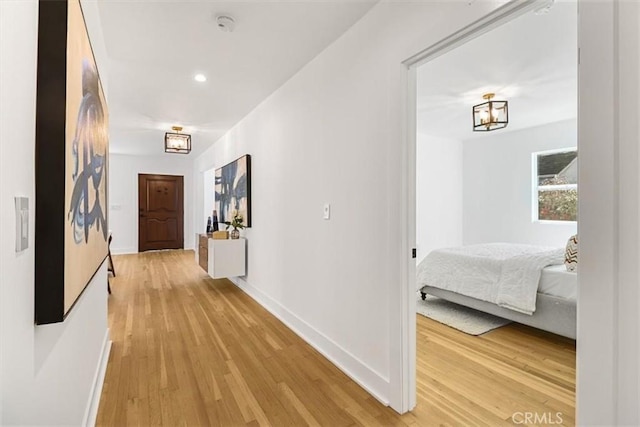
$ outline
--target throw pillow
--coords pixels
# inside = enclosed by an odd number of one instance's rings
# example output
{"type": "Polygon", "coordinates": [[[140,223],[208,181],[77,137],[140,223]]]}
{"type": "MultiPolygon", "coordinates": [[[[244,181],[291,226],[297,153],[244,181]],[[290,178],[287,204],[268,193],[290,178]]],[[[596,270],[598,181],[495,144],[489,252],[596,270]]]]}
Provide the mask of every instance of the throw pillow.
{"type": "Polygon", "coordinates": [[[577,234],[570,237],[567,243],[565,253],[565,264],[567,271],[577,272],[578,264],[578,238],[577,234]]]}

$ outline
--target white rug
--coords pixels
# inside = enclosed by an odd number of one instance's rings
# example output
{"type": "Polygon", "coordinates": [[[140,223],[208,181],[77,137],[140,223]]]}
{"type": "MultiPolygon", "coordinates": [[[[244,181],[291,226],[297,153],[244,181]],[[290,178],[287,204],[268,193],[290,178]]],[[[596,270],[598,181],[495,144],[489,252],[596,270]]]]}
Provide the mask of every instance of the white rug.
{"type": "Polygon", "coordinates": [[[417,302],[417,313],[471,335],[480,335],[511,323],[511,321],[456,304],[430,295],[428,294],[424,302],[418,293],[417,302]]]}

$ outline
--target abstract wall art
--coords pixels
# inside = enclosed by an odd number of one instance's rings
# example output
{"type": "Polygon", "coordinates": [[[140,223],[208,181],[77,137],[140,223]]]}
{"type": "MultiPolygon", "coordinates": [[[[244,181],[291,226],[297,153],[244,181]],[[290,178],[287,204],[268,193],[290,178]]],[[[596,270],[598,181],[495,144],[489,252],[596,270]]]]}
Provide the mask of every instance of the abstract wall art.
{"type": "Polygon", "coordinates": [[[107,256],[108,248],[107,198],[108,154],[108,113],[105,99],[79,0],[50,1],[39,0],[38,60],[36,106],[36,213],[35,242],[35,323],[40,324],[60,322],[64,320],[107,256]]]}
{"type": "Polygon", "coordinates": [[[215,208],[218,213],[218,222],[223,223],[231,220],[234,211],[238,211],[243,216],[245,227],[251,227],[251,162],[250,155],[247,154],[215,171],[215,208]]]}

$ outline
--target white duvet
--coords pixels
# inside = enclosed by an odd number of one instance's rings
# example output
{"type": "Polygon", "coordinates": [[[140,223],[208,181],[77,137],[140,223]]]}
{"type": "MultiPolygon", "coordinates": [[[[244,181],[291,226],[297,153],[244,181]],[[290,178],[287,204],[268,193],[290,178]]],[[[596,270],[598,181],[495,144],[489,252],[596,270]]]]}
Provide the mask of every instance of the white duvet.
{"type": "Polygon", "coordinates": [[[546,266],[564,263],[564,249],[516,244],[490,243],[434,250],[417,266],[417,283],[419,289],[426,285],[454,292],[481,300],[491,302],[508,309],[531,315],[535,311],[536,297],[541,271],[546,266]]]}

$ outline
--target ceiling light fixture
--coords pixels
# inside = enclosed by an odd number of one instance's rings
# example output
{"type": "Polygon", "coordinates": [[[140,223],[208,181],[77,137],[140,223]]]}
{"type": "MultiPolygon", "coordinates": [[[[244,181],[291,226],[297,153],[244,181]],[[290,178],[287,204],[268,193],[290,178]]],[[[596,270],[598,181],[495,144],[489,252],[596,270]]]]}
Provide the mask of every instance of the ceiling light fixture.
{"type": "Polygon", "coordinates": [[[198,82],[206,82],[207,79],[205,75],[203,74],[197,74],[194,76],[194,80],[198,82]]]}
{"type": "Polygon", "coordinates": [[[164,140],[165,150],[166,153],[173,153],[186,154],[190,153],[191,149],[191,135],[179,133],[184,129],[180,126],[172,126],[172,130],[176,132],[166,132],[164,140]]]}
{"type": "Polygon", "coordinates": [[[496,94],[492,93],[488,93],[482,96],[487,102],[473,106],[473,131],[490,131],[505,128],[508,123],[508,101],[496,101],[492,100],[496,94]]]}

